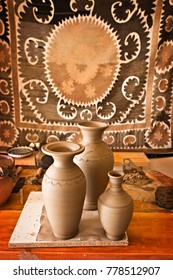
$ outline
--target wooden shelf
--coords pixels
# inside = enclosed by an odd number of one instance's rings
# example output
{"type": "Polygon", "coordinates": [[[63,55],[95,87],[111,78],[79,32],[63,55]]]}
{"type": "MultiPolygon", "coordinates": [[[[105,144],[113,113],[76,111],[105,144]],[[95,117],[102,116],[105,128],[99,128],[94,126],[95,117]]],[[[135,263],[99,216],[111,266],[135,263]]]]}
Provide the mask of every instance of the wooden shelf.
{"type": "MultiPolygon", "coordinates": [[[[129,242],[129,246],[92,246],[84,247],[80,246],[76,247],[63,247],[51,248],[47,247],[41,248],[9,248],[9,241],[25,204],[31,191],[41,191],[41,185],[23,185],[24,199],[24,204],[20,203],[19,193],[12,193],[12,194],[7,204],[0,208],[0,226],[1,230],[0,237],[0,259],[7,260],[14,259],[22,260],[26,259],[55,260],[61,259],[86,260],[88,259],[93,260],[117,260],[130,259],[139,260],[143,259],[156,260],[173,260],[173,227],[169,226],[169,225],[173,224],[173,210],[168,210],[159,207],[151,201],[145,201],[141,195],[140,197],[140,186],[136,187],[135,191],[134,206],[134,211],[132,219],[127,231],[128,238],[129,242]]],[[[143,186],[143,191],[151,192],[151,188],[159,185],[166,186],[173,186],[173,179],[159,172],[148,169],[146,171],[148,176],[154,180],[154,184],[152,186],[148,185],[143,186]]],[[[25,164],[33,164],[34,156],[22,159],[23,168],[20,177],[24,176],[25,177],[32,176],[37,170],[36,166],[27,168],[25,164]]],[[[137,154],[119,153],[115,153],[115,162],[120,163],[124,156],[134,159],[137,154]],[[119,156],[118,161],[117,156],[119,156]]],[[[139,152],[135,163],[146,165],[145,158],[142,153],[142,164],[139,159],[139,152]]],[[[130,191],[128,185],[126,191],[130,191]]]]}
{"type": "Polygon", "coordinates": [[[20,158],[15,158],[15,165],[24,166],[36,166],[35,163],[35,158],[36,152],[35,152],[31,155],[26,157],[20,158]]]}
{"type": "MultiPolygon", "coordinates": [[[[145,154],[146,153],[140,152],[114,152],[114,162],[115,166],[122,166],[124,157],[125,158],[127,158],[131,159],[136,166],[145,167],[149,167],[150,163],[150,161],[145,154]]],[[[24,158],[15,158],[15,164],[18,165],[35,166],[35,160],[34,158],[36,154],[36,152],[35,151],[32,155],[24,158]]]]}
{"type": "Polygon", "coordinates": [[[124,157],[125,158],[129,158],[136,166],[141,167],[149,167],[150,165],[150,161],[147,157],[143,152],[114,152],[114,163],[115,167],[118,166],[122,166],[123,162],[124,157]]]}

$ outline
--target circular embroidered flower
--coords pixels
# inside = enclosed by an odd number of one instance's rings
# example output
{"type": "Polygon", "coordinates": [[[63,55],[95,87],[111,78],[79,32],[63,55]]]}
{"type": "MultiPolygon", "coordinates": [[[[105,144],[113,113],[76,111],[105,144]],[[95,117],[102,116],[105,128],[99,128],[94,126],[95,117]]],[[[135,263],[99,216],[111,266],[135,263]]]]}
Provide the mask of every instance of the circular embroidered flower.
{"type": "Polygon", "coordinates": [[[3,121],[5,122],[0,122],[0,141],[1,145],[5,145],[6,146],[11,145],[15,142],[17,138],[18,132],[16,128],[13,123],[12,123],[9,121],[3,121]]]}
{"type": "Polygon", "coordinates": [[[120,69],[120,50],[119,41],[115,32],[111,29],[109,25],[99,18],[88,16],[78,16],[63,21],[60,25],[55,27],[48,39],[45,52],[45,67],[48,80],[50,83],[54,92],[65,102],[84,106],[93,105],[97,102],[102,101],[109,93],[112,88],[120,69]]]}
{"type": "Polygon", "coordinates": [[[168,146],[170,139],[169,131],[168,127],[165,123],[161,122],[155,122],[154,126],[152,127],[150,131],[147,132],[147,142],[149,143],[152,148],[160,147],[165,148],[168,146]]]}
{"type": "Polygon", "coordinates": [[[9,45],[4,41],[0,40],[0,71],[7,71],[10,67],[10,52],[9,45]]]}
{"type": "Polygon", "coordinates": [[[159,74],[164,73],[167,71],[169,71],[173,66],[173,42],[164,42],[160,47],[158,51],[156,62],[156,69],[159,74]]]}

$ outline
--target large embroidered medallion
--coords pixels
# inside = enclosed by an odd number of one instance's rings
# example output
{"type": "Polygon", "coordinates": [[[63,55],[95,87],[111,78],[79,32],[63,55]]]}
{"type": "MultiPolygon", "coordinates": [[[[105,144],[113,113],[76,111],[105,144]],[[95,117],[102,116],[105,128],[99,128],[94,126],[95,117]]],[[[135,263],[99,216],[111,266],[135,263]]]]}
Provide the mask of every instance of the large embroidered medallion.
{"type": "Polygon", "coordinates": [[[172,24],[173,4],[168,0],[149,0],[143,1],[133,0],[123,1],[109,0],[100,2],[96,0],[61,0],[57,1],[49,0],[5,0],[0,6],[0,72],[1,76],[0,81],[1,96],[0,107],[1,116],[0,123],[0,141],[1,145],[25,144],[48,141],[52,138],[58,140],[71,139],[79,141],[80,133],[76,123],[86,120],[102,121],[109,124],[109,128],[104,135],[104,140],[114,149],[126,149],[145,150],[156,149],[161,151],[172,148],[171,131],[172,113],[172,78],[173,58],[172,53],[173,47],[172,24]]]}

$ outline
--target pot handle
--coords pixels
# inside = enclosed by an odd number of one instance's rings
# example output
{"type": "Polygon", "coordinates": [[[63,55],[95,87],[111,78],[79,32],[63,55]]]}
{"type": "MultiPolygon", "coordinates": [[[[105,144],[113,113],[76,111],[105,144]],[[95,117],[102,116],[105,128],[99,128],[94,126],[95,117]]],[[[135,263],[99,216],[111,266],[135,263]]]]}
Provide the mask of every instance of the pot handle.
{"type": "Polygon", "coordinates": [[[3,167],[0,167],[0,177],[7,176],[9,175],[9,167],[7,166],[3,167]]]}

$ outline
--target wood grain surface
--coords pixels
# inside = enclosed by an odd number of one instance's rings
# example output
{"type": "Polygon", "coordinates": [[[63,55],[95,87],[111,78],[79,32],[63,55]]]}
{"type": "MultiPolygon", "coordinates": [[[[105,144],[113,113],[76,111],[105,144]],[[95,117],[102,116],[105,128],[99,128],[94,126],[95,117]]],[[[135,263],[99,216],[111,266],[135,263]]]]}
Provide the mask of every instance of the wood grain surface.
{"type": "MultiPolygon", "coordinates": [[[[49,259],[126,259],[173,259],[173,210],[167,210],[159,207],[154,203],[149,202],[138,199],[134,200],[135,210],[130,224],[127,231],[129,242],[129,246],[111,247],[79,247],[69,248],[65,247],[61,248],[24,248],[12,249],[8,247],[8,243],[28,196],[31,191],[41,191],[41,185],[33,185],[28,183],[23,186],[24,200],[22,205],[20,201],[20,193],[13,193],[6,204],[0,208],[0,259],[40,259],[44,260],[49,259]]],[[[154,184],[166,186],[170,186],[173,185],[173,179],[159,172],[151,170],[147,170],[147,175],[153,179],[154,184]]],[[[33,176],[37,173],[37,168],[32,166],[23,168],[23,169],[19,176],[28,177],[33,176]]],[[[14,179],[14,184],[15,184],[18,178],[14,179]]],[[[135,192],[139,192],[137,188],[135,192]]]]}
{"type": "Polygon", "coordinates": [[[8,242],[21,212],[14,210],[12,214],[8,209],[6,211],[0,211],[0,226],[1,230],[0,247],[0,259],[76,259],[173,259],[173,227],[171,226],[173,223],[173,213],[159,213],[161,214],[153,213],[150,214],[146,213],[134,213],[133,218],[129,226],[128,231],[129,245],[125,247],[90,247],[60,248],[36,248],[32,249],[28,248],[26,249],[8,249],[8,242]]]}

